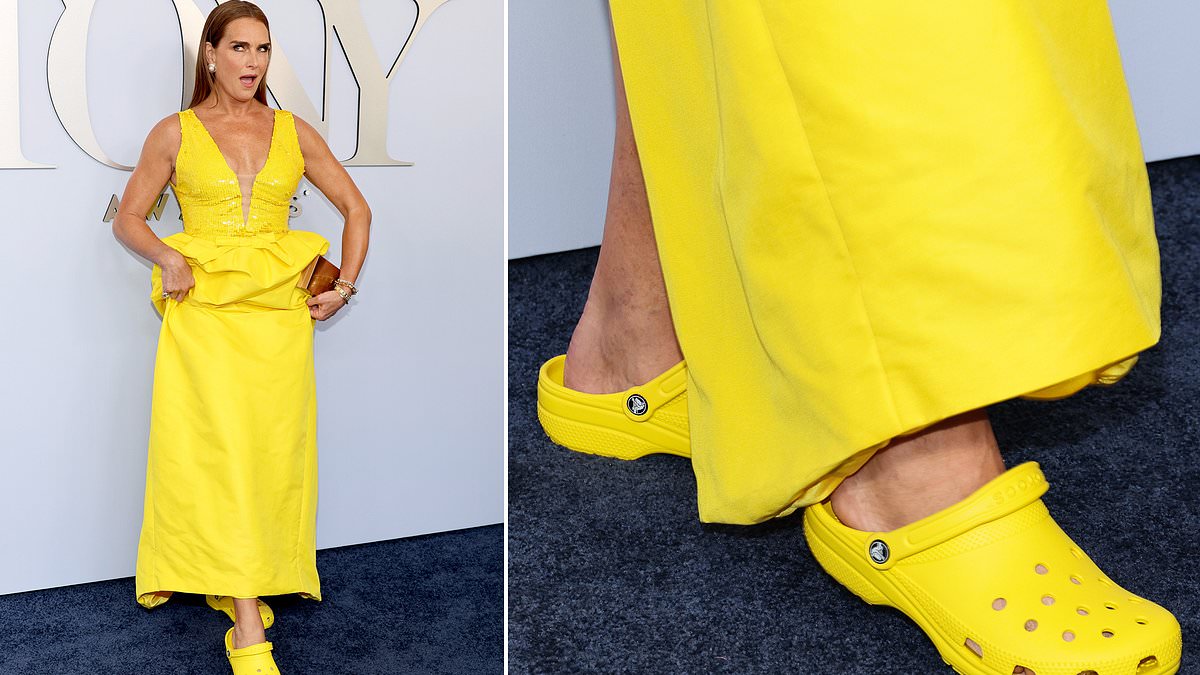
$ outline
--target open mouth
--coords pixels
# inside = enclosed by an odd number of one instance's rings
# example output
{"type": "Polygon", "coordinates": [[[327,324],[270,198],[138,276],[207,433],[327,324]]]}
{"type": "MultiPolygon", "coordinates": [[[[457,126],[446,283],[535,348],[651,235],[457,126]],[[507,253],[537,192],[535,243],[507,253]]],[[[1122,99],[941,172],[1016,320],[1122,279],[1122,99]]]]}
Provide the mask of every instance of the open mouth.
{"type": "Polygon", "coordinates": [[[258,77],[253,75],[249,75],[247,76],[243,76],[239,78],[245,87],[250,87],[254,85],[258,77]]]}

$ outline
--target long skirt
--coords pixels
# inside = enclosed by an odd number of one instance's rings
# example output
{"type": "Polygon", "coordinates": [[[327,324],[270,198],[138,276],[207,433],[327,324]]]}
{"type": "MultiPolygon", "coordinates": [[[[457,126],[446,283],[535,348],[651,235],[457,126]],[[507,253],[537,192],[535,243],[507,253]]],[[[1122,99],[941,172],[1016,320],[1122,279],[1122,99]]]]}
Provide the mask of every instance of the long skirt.
{"type": "Polygon", "coordinates": [[[675,328],[689,369],[690,430],[702,521],[755,523],[821,500],[892,438],[966,411],[1018,396],[1061,398],[1093,383],[1115,382],[1159,336],[1160,275],[1146,169],[1106,0],[1057,3],[1028,0],[947,1],[719,0],[651,3],[611,0],[613,25],[675,328]]]}
{"type": "Polygon", "coordinates": [[[292,593],[320,601],[315,552],[317,493],[316,403],[313,352],[313,320],[305,303],[308,293],[296,287],[299,274],[314,256],[327,250],[330,243],[317,233],[295,230],[280,234],[260,234],[249,237],[199,238],[181,232],[163,239],[188,259],[196,284],[183,302],[162,298],[161,268],[153,266],[151,299],[162,316],[154,373],[144,511],[136,567],[136,601],[148,608],[163,603],[175,592],[251,597],[292,593]]]}

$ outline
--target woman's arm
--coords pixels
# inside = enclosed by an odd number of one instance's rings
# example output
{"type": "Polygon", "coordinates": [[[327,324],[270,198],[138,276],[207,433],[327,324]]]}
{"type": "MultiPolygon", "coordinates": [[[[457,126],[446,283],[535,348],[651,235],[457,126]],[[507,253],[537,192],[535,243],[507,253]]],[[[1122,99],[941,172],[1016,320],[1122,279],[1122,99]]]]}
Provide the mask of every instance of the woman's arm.
{"type": "Polygon", "coordinates": [[[371,211],[365,199],[345,169],[332,153],[319,133],[305,121],[293,114],[305,166],[305,174],[313,185],[318,189],[334,204],[345,220],[342,237],[342,254],[340,264],[341,277],[352,283],[356,281],[367,252],[371,219],[371,211]]]}
{"type": "Polygon", "coordinates": [[[174,170],[174,159],[181,143],[181,131],[176,115],[171,115],[158,122],[148,135],[137,164],[124,190],[112,228],[115,237],[143,257],[159,265],[163,274],[163,288],[177,300],[182,300],[194,283],[190,267],[183,255],[161,241],[146,223],[146,215],[156,202],[174,170]]]}

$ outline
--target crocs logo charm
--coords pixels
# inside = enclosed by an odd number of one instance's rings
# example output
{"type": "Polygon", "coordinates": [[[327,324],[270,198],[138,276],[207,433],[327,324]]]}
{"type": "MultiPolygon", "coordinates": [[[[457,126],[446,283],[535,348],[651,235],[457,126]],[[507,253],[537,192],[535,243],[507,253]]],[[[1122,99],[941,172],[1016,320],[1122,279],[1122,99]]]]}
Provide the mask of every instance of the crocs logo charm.
{"type": "Polygon", "coordinates": [[[886,563],[890,556],[890,551],[886,543],[881,540],[876,539],[869,545],[868,553],[871,560],[877,564],[882,564],[886,563]]]}
{"type": "Polygon", "coordinates": [[[633,415],[638,416],[645,415],[648,409],[648,404],[645,398],[638,394],[632,394],[627,398],[626,405],[628,409],[633,415]]]}

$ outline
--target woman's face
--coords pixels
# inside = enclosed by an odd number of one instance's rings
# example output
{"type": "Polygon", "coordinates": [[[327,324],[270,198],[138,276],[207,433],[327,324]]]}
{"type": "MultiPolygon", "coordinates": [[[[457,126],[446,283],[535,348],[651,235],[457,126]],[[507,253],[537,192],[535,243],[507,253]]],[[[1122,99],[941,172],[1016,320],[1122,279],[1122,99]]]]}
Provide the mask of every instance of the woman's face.
{"type": "Polygon", "coordinates": [[[247,101],[253,98],[263,77],[265,77],[270,58],[270,39],[268,30],[261,22],[252,18],[239,18],[229,23],[218,45],[214,46],[206,42],[205,50],[207,62],[216,65],[214,88],[222,94],[231,96],[239,101],[247,101]]]}

